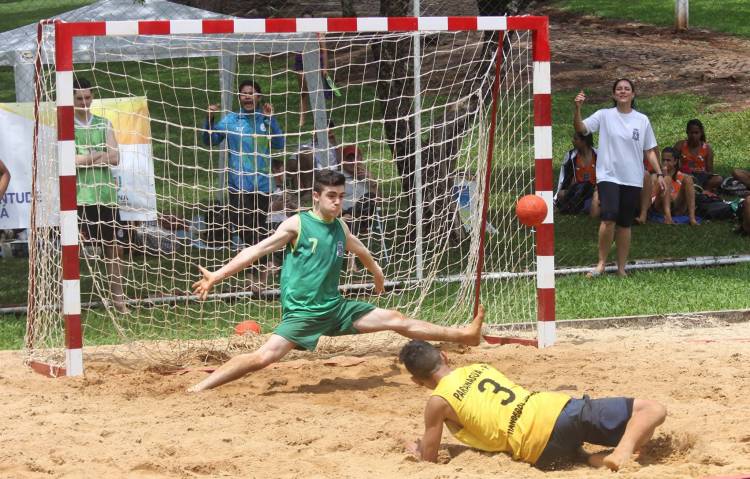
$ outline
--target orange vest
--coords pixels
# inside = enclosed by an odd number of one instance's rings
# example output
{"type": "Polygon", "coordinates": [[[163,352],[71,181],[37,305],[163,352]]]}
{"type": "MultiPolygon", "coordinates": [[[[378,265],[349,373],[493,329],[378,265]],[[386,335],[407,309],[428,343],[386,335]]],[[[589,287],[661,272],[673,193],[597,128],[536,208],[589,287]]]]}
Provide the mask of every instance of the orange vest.
{"type": "Polygon", "coordinates": [[[592,160],[590,165],[585,165],[584,160],[581,155],[577,155],[575,165],[575,175],[576,183],[583,183],[588,182],[596,186],[596,153],[592,150],[592,160]]]}
{"type": "Polygon", "coordinates": [[[682,183],[683,183],[684,175],[682,172],[678,171],[674,177],[670,178],[672,182],[671,199],[673,202],[677,197],[681,189],[682,183]]]}
{"type": "Polygon", "coordinates": [[[709,150],[707,143],[702,142],[697,154],[691,153],[687,141],[682,143],[681,152],[682,157],[681,166],[681,171],[690,174],[694,172],[705,172],[706,170],[705,158],[707,157],[709,150]]]}

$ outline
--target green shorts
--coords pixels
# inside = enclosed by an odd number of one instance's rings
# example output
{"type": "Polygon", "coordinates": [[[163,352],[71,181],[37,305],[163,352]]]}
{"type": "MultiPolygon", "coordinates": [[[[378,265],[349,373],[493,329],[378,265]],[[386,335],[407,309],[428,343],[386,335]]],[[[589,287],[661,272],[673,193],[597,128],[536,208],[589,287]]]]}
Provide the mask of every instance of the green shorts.
{"type": "Polygon", "coordinates": [[[363,302],[351,300],[343,300],[336,308],[327,315],[319,318],[300,317],[297,312],[293,315],[282,314],[282,320],[273,333],[296,344],[298,348],[313,351],[316,347],[320,336],[337,336],[359,334],[352,324],[366,314],[375,309],[374,305],[363,302]]]}

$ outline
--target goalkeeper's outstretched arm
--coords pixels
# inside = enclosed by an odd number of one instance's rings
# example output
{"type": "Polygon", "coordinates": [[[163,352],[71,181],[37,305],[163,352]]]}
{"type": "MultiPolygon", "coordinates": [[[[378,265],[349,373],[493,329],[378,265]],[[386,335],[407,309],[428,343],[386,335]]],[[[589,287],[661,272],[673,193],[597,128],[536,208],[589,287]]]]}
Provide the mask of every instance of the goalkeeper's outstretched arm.
{"type": "Polygon", "coordinates": [[[286,246],[286,244],[295,239],[299,228],[299,215],[294,215],[283,222],[272,235],[256,244],[244,249],[217,271],[212,272],[199,265],[197,265],[203,277],[192,285],[193,293],[201,300],[205,300],[214,285],[226,278],[230,277],[249,266],[259,259],[286,246]]]}

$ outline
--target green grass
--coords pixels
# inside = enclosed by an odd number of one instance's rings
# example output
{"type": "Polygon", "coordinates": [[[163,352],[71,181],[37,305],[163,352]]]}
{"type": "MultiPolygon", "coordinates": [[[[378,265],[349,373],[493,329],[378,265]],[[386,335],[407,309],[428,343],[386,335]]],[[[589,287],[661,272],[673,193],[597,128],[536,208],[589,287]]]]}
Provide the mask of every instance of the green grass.
{"type": "MultiPolygon", "coordinates": [[[[696,227],[684,225],[666,225],[649,223],[645,225],[633,227],[630,259],[673,259],[697,256],[720,256],[750,253],[750,242],[748,238],[731,233],[735,223],[727,221],[710,221],[696,227]]],[[[557,217],[555,226],[556,248],[556,267],[569,267],[595,264],[597,257],[597,244],[599,221],[582,215],[574,216],[557,217]]],[[[614,247],[608,260],[614,261],[614,247]]]]}
{"type": "Polygon", "coordinates": [[[557,277],[557,318],[561,320],[620,316],[660,314],[750,308],[750,264],[705,268],[683,268],[633,272],[625,280],[610,274],[593,280],[581,275],[557,277]]]}
{"type": "MultiPolygon", "coordinates": [[[[674,26],[675,0],[644,0],[625,2],[618,0],[558,0],[553,5],[563,9],[586,14],[618,19],[634,20],[642,23],[666,26],[674,26]]],[[[718,2],[710,0],[690,0],[689,5],[689,21],[690,27],[696,27],[743,36],[750,37],[750,9],[746,0],[722,0],[718,2]]]]}
{"type": "Polygon", "coordinates": [[[52,18],[62,13],[94,3],[94,0],[0,0],[0,9],[3,13],[0,16],[0,32],[15,29],[38,21],[41,19],[52,18]]]}
{"type": "Polygon", "coordinates": [[[9,315],[0,315],[0,350],[22,349],[24,345],[23,341],[26,323],[26,315],[9,315]]]}

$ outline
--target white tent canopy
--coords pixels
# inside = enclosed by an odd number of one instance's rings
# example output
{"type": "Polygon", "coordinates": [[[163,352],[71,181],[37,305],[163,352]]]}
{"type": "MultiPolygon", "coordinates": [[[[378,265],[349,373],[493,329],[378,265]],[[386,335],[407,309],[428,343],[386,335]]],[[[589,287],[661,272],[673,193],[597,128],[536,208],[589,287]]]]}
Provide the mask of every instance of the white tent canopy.
{"type": "MultiPolygon", "coordinates": [[[[233,66],[236,55],[310,50],[317,49],[317,42],[314,35],[305,34],[274,35],[275,42],[266,41],[270,36],[258,37],[258,41],[252,41],[246,36],[241,42],[223,36],[202,37],[194,35],[168,36],[95,37],[76,39],[74,43],[73,63],[88,63],[96,61],[130,61],[148,59],[197,57],[214,56],[222,58],[222,71],[234,72],[233,66]],[[282,36],[285,41],[278,41],[282,36]]],[[[233,18],[224,15],[163,0],[146,0],[142,3],[131,0],[101,0],[92,4],[61,14],[55,18],[66,22],[134,20],[233,18]]],[[[33,76],[35,52],[37,47],[37,22],[6,32],[0,33],[0,65],[13,66],[15,71],[16,101],[33,101],[33,76]]],[[[51,63],[54,56],[53,45],[45,45],[42,59],[43,63],[51,63]]],[[[231,84],[225,84],[221,88],[231,91],[231,84]]],[[[311,52],[310,59],[316,59],[315,53],[311,52]]]]}
{"type": "MultiPolygon", "coordinates": [[[[296,34],[244,35],[241,41],[234,37],[219,35],[206,36],[190,35],[161,36],[157,35],[113,37],[92,37],[75,39],[73,47],[73,63],[82,63],[213,56],[219,58],[220,86],[222,93],[222,106],[225,111],[231,109],[233,103],[235,74],[237,66],[237,56],[261,53],[303,52],[303,65],[310,94],[310,100],[319,144],[328,151],[328,140],[325,131],[328,124],[323,93],[323,86],[319,72],[319,44],[316,35],[311,33],[296,34]]],[[[63,13],[54,18],[67,22],[177,19],[235,18],[229,16],[163,0],[145,0],[141,3],[133,0],[99,0],[93,4],[63,13]]],[[[0,33],[0,65],[13,66],[17,102],[34,101],[34,65],[37,40],[38,23],[0,33]]],[[[41,58],[43,63],[50,64],[54,62],[54,45],[46,44],[41,58]]]]}

